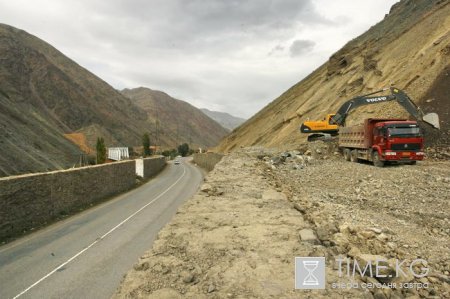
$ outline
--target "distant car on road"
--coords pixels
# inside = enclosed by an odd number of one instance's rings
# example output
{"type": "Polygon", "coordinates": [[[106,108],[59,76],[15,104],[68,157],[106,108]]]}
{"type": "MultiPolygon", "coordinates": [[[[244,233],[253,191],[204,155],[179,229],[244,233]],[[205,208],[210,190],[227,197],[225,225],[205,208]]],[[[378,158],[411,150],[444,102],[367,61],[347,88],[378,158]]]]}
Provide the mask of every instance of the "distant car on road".
{"type": "Polygon", "coordinates": [[[180,163],[180,161],[179,160],[175,160],[174,164],[177,165],[181,164],[180,163]]]}

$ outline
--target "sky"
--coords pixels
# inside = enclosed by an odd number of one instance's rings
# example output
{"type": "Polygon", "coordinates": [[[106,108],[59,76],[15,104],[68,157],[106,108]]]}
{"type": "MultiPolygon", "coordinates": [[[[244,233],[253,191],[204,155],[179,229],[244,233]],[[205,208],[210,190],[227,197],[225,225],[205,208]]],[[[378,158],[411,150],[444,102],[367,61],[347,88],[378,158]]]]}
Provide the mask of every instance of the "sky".
{"type": "Polygon", "coordinates": [[[22,29],[42,39],[117,89],[132,88],[143,86],[163,91],[178,99],[187,101],[197,107],[230,113],[236,116],[249,118],[289,88],[327,61],[331,55],[348,42],[382,20],[396,0],[231,0],[67,0],[63,1],[51,0],[0,0],[0,22],[22,29]]]}

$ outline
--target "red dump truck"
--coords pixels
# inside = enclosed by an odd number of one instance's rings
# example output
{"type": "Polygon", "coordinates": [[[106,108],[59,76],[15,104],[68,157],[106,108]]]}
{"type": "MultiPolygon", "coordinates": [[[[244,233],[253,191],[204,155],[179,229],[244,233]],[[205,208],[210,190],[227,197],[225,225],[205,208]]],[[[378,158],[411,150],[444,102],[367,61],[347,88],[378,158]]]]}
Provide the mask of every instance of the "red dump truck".
{"type": "Polygon", "coordinates": [[[339,130],[339,148],[341,149],[346,160],[356,162],[360,159],[374,162],[375,167],[383,167],[386,162],[390,162],[414,164],[419,160],[423,160],[424,156],[423,145],[423,138],[417,121],[410,121],[402,119],[366,119],[364,124],[347,127],[341,127],[339,130]]]}

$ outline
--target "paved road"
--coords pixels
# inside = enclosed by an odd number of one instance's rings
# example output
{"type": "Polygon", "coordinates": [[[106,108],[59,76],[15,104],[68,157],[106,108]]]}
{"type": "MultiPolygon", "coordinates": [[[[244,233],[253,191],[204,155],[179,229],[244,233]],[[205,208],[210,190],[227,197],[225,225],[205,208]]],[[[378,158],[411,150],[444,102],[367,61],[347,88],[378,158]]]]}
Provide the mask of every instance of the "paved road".
{"type": "Polygon", "coordinates": [[[0,298],[81,298],[109,298],[118,286],[123,276],[146,250],[150,249],[154,239],[159,231],[171,218],[181,204],[195,193],[202,179],[202,172],[185,160],[179,165],[169,164],[163,172],[146,184],[114,199],[0,248],[0,298]]]}

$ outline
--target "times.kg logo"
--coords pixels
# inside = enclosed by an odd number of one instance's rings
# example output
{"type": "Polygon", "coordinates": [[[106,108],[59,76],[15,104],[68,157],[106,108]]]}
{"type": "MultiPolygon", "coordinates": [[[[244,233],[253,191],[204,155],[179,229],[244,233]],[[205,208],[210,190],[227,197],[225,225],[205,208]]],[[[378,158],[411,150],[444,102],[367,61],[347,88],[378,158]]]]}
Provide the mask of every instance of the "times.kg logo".
{"type": "Polygon", "coordinates": [[[295,289],[325,289],[325,257],[295,257],[295,289]]]}

